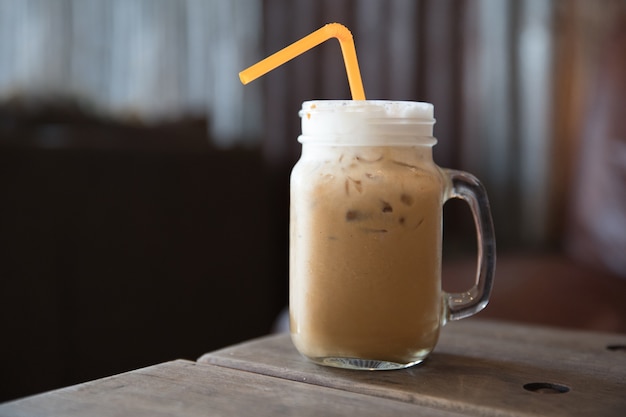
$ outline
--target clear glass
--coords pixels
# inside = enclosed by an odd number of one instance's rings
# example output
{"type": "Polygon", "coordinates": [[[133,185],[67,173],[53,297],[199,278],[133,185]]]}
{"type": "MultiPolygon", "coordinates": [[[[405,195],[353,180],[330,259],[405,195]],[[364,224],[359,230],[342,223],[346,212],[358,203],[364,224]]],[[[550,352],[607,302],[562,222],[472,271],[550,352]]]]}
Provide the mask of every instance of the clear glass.
{"type": "Polygon", "coordinates": [[[432,147],[436,142],[429,134],[434,121],[423,103],[399,102],[365,102],[358,105],[332,102],[306,103],[301,115],[303,119],[302,155],[291,174],[290,254],[290,325],[293,343],[303,355],[320,364],[353,369],[401,369],[420,363],[435,347],[441,326],[448,321],[469,316],[484,308],[489,298],[495,265],[495,242],[486,194],[476,178],[464,172],[441,169],[432,162],[432,147]],[[461,198],[468,202],[476,220],[479,244],[479,259],[475,285],[465,293],[447,294],[441,290],[442,206],[448,198],[461,198]],[[379,106],[388,106],[381,113],[379,106]]]}

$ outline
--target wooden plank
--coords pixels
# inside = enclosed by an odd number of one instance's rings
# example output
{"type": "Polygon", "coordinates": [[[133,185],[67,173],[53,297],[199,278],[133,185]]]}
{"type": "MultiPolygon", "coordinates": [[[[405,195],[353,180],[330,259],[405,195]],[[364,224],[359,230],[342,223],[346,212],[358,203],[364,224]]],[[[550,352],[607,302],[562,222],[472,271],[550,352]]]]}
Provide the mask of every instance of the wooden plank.
{"type": "Polygon", "coordinates": [[[624,382],[626,371],[625,351],[620,349],[612,350],[607,348],[611,346],[626,346],[626,335],[585,331],[577,331],[538,326],[519,325],[505,322],[471,319],[452,323],[444,328],[436,351],[440,352],[460,354],[470,357],[482,357],[541,367],[547,369],[568,371],[576,368],[582,373],[604,378],[617,377],[616,382],[624,382]]]}
{"type": "Polygon", "coordinates": [[[212,364],[384,398],[397,400],[470,415],[516,416],[520,415],[569,416],[589,415],[622,416],[626,407],[626,359],[624,351],[606,349],[606,345],[626,345],[626,335],[568,331],[530,326],[522,326],[471,319],[462,322],[452,323],[443,329],[439,345],[423,365],[400,371],[360,372],[322,367],[305,360],[296,352],[287,335],[271,336],[204,355],[198,362],[212,364]],[[567,387],[569,392],[551,395],[527,390],[523,386],[533,383],[567,387]]]}
{"type": "Polygon", "coordinates": [[[386,415],[403,416],[426,415],[438,417],[460,417],[457,413],[429,409],[416,405],[313,385],[305,384],[237,370],[186,361],[178,360],[18,400],[0,405],[0,416],[23,417],[39,416],[92,417],[117,416],[149,417],[170,416],[281,416],[285,415],[310,416],[377,416],[386,415]]]}

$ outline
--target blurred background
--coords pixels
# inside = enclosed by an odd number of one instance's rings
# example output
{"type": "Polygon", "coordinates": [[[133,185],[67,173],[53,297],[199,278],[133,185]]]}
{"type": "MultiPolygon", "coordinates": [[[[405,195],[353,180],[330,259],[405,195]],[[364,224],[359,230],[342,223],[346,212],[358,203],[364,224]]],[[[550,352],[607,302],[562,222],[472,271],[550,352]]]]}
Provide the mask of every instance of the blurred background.
{"type": "MultiPolygon", "coordinates": [[[[626,2],[622,0],[418,0],[0,0],[0,401],[177,358],[195,359],[207,351],[271,332],[274,321],[287,302],[288,175],[299,154],[297,113],[303,100],[350,98],[338,42],[329,41],[245,87],[238,81],[237,72],[329,22],[344,23],[354,36],[367,98],[427,101],[435,104],[435,161],[441,166],[471,171],[485,183],[491,200],[499,251],[494,297],[482,317],[589,330],[626,332],[626,2]]],[[[445,207],[444,287],[452,291],[470,285],[475,247],[472,220],[462,203],[450,202],[445,207]]]]}

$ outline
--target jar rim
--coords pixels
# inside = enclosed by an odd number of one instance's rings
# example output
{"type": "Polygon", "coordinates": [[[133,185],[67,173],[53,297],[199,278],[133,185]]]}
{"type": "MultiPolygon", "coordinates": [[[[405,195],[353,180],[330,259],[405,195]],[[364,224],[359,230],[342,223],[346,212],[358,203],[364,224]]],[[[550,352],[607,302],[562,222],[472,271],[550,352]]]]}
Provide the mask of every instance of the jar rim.
{"type": "Polygon", "coordinates": [[[354,144],[360,142],[367,144],[378,143],[388,143],[392,141],[410,144],[433,144],[434,107],[431,103],[411,101],[371,100],[313,100],[303,102],[299,115],[302,121],[302,137],[300,141],[304,143],[307,137],[317,137],[324,141],[343,142],[354,144]],[[431,139],[427,140],[415,141],[416,138],[431,139]]]}

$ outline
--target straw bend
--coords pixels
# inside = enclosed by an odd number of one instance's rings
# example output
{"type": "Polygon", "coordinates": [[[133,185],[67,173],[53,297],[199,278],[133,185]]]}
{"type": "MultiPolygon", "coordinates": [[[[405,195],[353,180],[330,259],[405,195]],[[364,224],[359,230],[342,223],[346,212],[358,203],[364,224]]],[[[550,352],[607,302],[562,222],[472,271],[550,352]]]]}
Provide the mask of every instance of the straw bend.
{"type": "Polygon", "coordinates": [[[329,39],[333,37],[338,39],[340,43],[344,41],[352,41],[353,37],[351,32],[348,28],[341,24],[337,23],[327,23],[323,28],[328,34],[329,39]]]}

